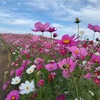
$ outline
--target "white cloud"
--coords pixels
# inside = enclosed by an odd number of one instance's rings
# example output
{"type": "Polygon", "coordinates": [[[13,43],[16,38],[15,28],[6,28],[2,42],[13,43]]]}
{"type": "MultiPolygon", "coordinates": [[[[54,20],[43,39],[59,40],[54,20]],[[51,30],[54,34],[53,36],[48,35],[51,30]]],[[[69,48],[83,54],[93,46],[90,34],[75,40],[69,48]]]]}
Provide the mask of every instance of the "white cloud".
{"type": "Polygon", "coordinates": [[[100,3],[100,0],[88,0],[88,2],[98,4],[96,3],[100,3]]]}

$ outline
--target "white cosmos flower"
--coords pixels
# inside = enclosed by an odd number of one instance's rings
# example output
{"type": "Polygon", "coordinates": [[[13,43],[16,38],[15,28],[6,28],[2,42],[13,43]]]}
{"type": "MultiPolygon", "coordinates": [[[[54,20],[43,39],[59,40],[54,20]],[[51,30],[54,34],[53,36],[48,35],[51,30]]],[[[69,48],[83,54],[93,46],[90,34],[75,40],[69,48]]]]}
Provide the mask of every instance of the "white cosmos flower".
{"type": "Polygon", "coordinates": [[[21,78],[17,76],[14,78],[12,78],[11,84],[14,85],[18,84],[21,80],[21,78]]]}
{"type": "Polygon", "coordinates": [[[83,63],[81,64],[86,65],[87,61],[86,62],[85,60],[81,62],[83,63]]]}
{"type": "Polygon", "coordinates": [[[99,56],[100,54],[99,52],[96,52],[95,55],[99,56]]]}
{"type": "Polygon", "coordinates": [[[31,65],[30,68],[35,69],[36,67],[36,65],[31,65]]]}
{"type": "Polygon", "coordinates": [[[26,73],[30,74],[33,73],[34,69],[32,68],[28,68],[26,71],[26,73]]]}
{"type": "Polygon", "coordinates": [[[35,84],[34,86],[34,81],[32,80],[31,82],[27,81],[24,83],[23,83],[19,86],[20,92],[20,94],[29,94],[29,93],[34,91],[35,89],[34,90],[35,84]]]}
{"type": "Polygon", "coordinates": [[[17,53],[13,52],[11,53],[14,55],[17,53]]]}

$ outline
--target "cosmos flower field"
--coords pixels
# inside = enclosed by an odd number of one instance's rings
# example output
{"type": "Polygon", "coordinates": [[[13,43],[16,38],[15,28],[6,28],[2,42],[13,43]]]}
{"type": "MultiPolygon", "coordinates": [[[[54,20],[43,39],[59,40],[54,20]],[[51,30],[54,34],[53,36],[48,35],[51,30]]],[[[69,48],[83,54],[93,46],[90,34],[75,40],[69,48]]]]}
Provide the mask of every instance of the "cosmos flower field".
{"type": "MultiPolygon", "coordinates": [[[[37,35],[29,34],[2,34],[1,37],[9,50],[10,54],[10,66],[12,70],[8,74],[10,77],[10,79],[5,78],[5,82],[2,87],[3,91],[6,91],[6,88],[10,90],[6,97],[5,96],[5,100],[100,100],[100,40],[98,37],[94,42],[94,38],[95,34],[93,35],[93,39],[91,40],[87,39],[83,40],[80,40],[80,35],[77,36],[74,34],[71,36],[67,34],[63,35],[60,40],[55,38],[59,35],[56,33],[56,29],[55,27],[51,27],[49,23],[42,24],[41,22],[36,22],[34,26],[36,28],[31,30],[34,32],[41,32],[41,36],[37,35]],[[47,34],[51,34],[50,38],[44,36],[44,32],[50,32],[47,34]]],[[[88,28],[94,31],[94,33],[100,31],[100,27],[98,25],[94,25],[88,24],[88,28]]]]}

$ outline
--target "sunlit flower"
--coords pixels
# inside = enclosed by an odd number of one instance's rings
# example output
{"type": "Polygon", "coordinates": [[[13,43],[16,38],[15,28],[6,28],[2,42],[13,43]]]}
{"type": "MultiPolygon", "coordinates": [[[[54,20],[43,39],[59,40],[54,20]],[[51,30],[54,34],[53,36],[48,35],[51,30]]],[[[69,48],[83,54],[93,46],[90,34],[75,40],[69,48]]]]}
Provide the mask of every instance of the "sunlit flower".
{"type": "Polygon", "coordinates": [[[88,28],[94,31],[95,32],[100,32],[100,26],[96,25],[88,24],[88,28]]]}
{"type": "Polygon", "coordinates": [[[71,47],[71,46],[75,46],[80,42],[76,39],[78,38],[75,38],[75,35],[72,35],[71,37],[67,34],[62,36],[62,40],[56,40],[56,41],[58,44],[71,47]]]}
{"type": "Polygon", "coordinates": [[[21,83],[20,87],[19,85],[20,93],[21,94],[29,94],[31,92],[35,91],[34,86],[35,88],[34,81],[28,82],[30,81],[25,81],[25,83],[21,83]]]}
{"type": "Polygon", "coordinates": [[[50,25],[49,23],[42,24],[41,22],[36,22],[34,26],[36,29],[32,29],[32,31],[37,32],[42,32],[47,31],[50,25]]]}

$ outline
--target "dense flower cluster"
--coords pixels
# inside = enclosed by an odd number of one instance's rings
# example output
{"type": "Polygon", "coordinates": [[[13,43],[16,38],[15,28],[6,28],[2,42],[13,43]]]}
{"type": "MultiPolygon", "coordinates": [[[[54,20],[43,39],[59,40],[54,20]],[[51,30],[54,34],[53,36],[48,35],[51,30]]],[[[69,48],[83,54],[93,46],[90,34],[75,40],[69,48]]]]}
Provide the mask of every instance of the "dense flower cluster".
{"type": "MultiPolygon", "coordinates": [[[[6,35],[2,35],[2,38],[10,45],[11,57],[11,62],[10,66],[13,70],[8,74],[13,78],[10,80],[6,80],[6,81],[3,86],[3,90],[5,90],[10,86],[12,86],[13,91],[10,91],[5,100],[92,100],[92,98],[96,100],[99,100],[100,94],[100,89],[98,89],[98,88],[100,84],[100,41],[96,41],[96,42],[88,40],[79,41],[79,37],[75,37],[75,35],[70,36],[66,34],[62,36],[61,40],[52,40],[49,38],[33,35],[21,35],[19,36],[11,34],[6,35]],[[8,38],[12,36],[12,41],[8,38]]],[[[53,27],[49,27],[49,23],[41,24],[43,23],[37,22],[35,25],[36,30],[34,29],[32,30],[36,32],[40,31],[42,32],[46,31],[53,32],[57,30],[53,27]]],[[[55,32],[54,37],[58,36],[55,32]]]]}

